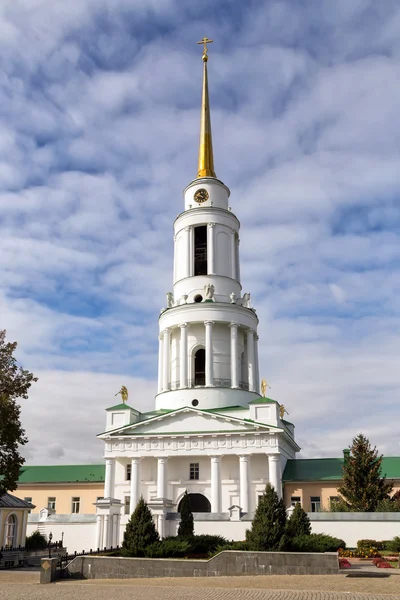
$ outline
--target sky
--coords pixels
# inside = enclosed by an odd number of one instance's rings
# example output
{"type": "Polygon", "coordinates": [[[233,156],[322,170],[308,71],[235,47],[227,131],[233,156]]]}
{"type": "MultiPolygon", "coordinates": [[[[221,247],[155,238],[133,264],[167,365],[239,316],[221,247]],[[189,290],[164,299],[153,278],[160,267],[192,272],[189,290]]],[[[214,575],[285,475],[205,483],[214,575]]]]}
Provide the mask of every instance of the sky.
{"type": "Polygon", "coordinates": [[[129,404],[140,410],[153,410],[156,391],[159,313],[172,286],[173,219],[183,210],[183,189],[196,175],[202,68],[200,38],[211,37],[208,68],[216,175],[231,189],[231,207],[241,222],[241,270],[243,290],[250,292],[259,317],[260,374],[270,383],[269,395],[286,406],[304,457],[339,456],[361,430],[383,454],[400,455],[400,205],[400,6],[398,0],[247,0],[68,0],[2,0],[0,7],[0,329],[6,329],[8,341],[18,341],[17,360],[40,378],[22,404],[22,421],[30,442],[22,449],[28,464],[102,462],[103,444],[95,438],[105,428],[105,409],[115,403],[115,394],[123,384],[130,390],[129,404]]]}

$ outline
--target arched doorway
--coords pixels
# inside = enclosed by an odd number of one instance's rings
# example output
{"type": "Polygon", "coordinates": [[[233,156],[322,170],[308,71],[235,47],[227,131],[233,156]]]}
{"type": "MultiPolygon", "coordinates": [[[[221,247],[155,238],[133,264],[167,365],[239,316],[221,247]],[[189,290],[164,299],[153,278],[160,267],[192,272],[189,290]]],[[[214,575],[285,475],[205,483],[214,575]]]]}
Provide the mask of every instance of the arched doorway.
{"type": "Polygon", "coordinates": [[[15,515],[11,514],[7,518],[5,524],[5,532],[4,545],[10,547],[15,547],[17,541],[16,536],[17,538],[17,519],[15,515]]]}
{"type": "MultiPolygon", "coordinates": [[[[211,505],[209,501],[203,494],[195,493],[189,493],[190,506],[192,513],[207,513],[211,512],[211,505]]],[[[181,509],[182,500],[181,500],[178,506],[178,513],[181,509]]]]}
{"type": "Polygon", "coordinates": [[[201,348],[197,350],[194,359],[194,374],[195,372],[194,381],[194,386],[205,386],[205,349],[201,348]]]}

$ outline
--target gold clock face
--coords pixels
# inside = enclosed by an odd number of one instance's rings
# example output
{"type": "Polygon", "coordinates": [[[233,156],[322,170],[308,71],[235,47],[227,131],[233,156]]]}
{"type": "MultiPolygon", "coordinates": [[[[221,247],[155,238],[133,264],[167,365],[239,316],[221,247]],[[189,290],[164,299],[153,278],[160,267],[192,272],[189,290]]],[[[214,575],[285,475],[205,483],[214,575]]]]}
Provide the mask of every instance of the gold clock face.
{"type": "Polygon", "coordinates": [[[194,195],[194,200],[198,203],[200,204],[206,202],[209,198],[209,194],[207,190],[203,188],[201,188],[196,191],[194,195]]]}

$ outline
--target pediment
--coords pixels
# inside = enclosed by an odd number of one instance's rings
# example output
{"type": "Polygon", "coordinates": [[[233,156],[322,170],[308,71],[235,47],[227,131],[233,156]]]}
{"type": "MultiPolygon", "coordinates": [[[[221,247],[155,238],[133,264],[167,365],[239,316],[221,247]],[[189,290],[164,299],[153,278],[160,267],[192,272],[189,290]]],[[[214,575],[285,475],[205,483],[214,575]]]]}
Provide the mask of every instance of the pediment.
{"type": "Polygon", "coordinates": [[[249,422],[244,419],[196,410],[189,407],[151,418],[145,421],[133,424],[112,432],[111,435],[120,436],[121,434],[125,436],[160,435],[188,434],[242,432],[251,432],[259,429],[268,430],[268,426],[257,423],[249,422]]]}

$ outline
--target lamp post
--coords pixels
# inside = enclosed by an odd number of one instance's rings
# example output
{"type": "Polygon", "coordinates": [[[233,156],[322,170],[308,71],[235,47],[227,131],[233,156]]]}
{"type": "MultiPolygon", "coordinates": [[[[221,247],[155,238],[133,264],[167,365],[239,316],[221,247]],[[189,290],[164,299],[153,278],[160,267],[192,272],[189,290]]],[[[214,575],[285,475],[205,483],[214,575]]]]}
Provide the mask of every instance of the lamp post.
{"type": "Polygon", "coordinates": [[[50,532],[48,537],[49,541],[48,547],[49,553],[49,558],[51,558],[51,543],[53,536],[51,532],[50,532]]]}

